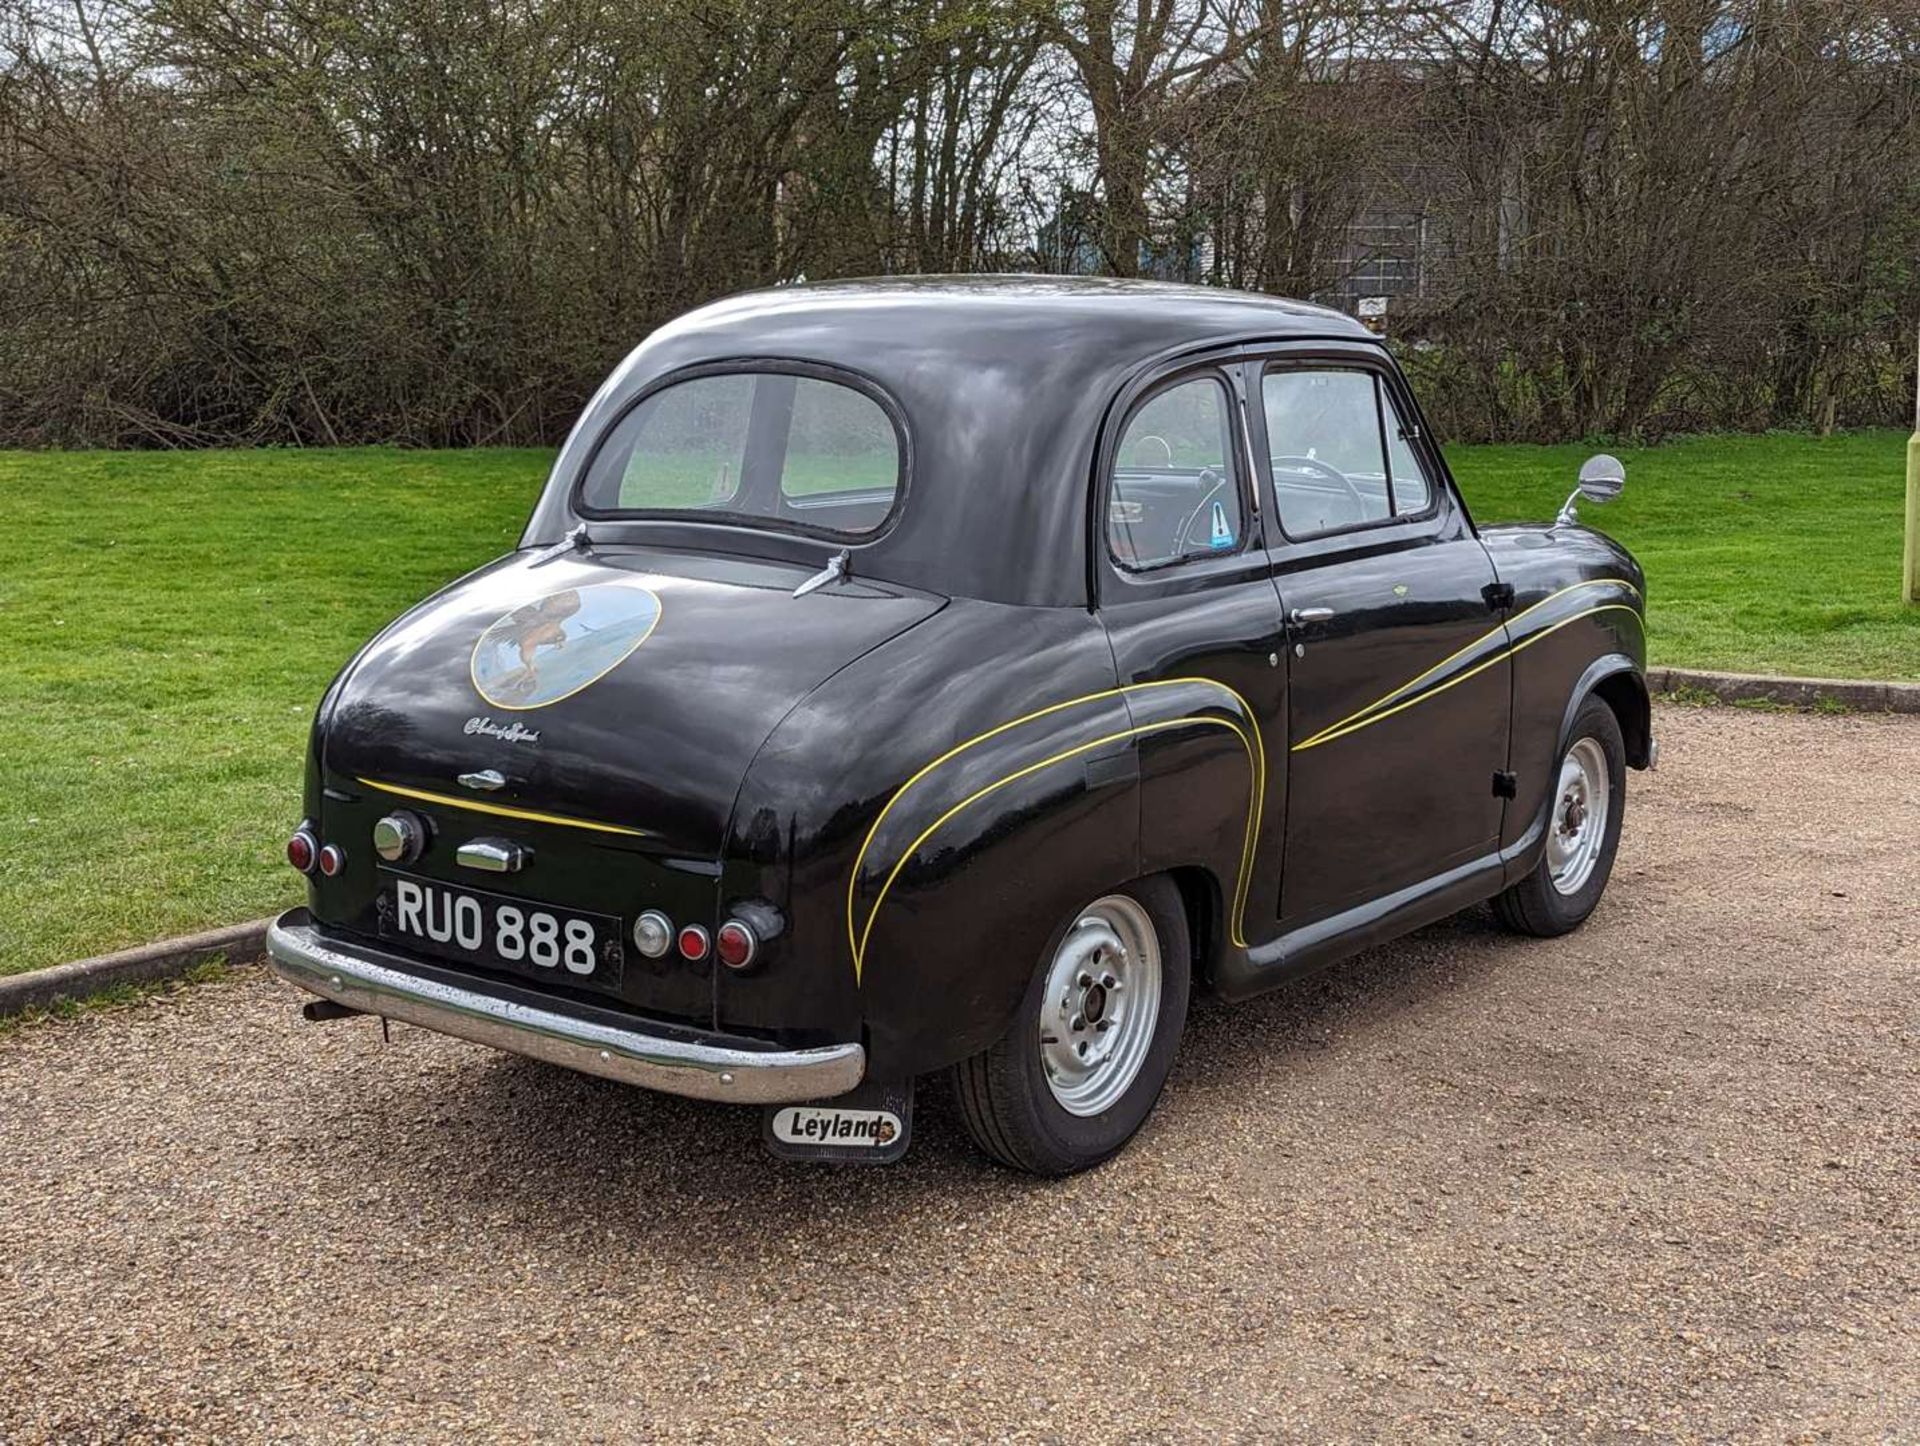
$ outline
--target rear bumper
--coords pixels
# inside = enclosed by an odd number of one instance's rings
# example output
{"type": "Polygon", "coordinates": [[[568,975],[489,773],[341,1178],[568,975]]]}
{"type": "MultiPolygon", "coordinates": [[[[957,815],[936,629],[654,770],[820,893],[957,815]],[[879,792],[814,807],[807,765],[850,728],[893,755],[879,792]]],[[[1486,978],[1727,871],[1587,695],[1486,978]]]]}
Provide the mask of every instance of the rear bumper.
{"type": "Polygon", "coordinates": [[[270,967],[288,982],[344,1006],[628,1084],[695,1098],[753,1104],[806,1102],[841,1095],[859,1084],[865,1073],[865,1047],[856,1042],[798,1050],[761,1049],[751,1040],[724,1043],[675,1037],[639,1025],[615,1025],[533,1005],[484,989],[421,976],[399,957],[371,948],[324,939],[304,908],[284,913],[269,929],[266,944],[270,967]]]}

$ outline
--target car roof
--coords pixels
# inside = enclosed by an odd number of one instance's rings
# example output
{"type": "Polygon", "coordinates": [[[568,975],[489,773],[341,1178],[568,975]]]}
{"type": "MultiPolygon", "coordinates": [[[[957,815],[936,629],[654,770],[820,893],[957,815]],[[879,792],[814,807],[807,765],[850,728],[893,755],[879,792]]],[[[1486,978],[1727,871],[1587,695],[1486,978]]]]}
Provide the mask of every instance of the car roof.
{"type": "Polygon", "coordinates": [[[974,275],[888,278],[796,285],[744,293],[696,308],[656,330],[617,368],[581,415],[526,532],[523,546],[555,542],[578,520],[571,507],[572,488],[601,436],[640,394],[682,369],[748,359],[780,359],[842,369],[865,377],[895,399],[906,419],[912,451],[908,496],[893,526],[857,551],[868,573],[945,593],[1030,605],[1067,606],[1085,603],[1085,502],[1101,418],[1121,386],[1145,366],[1182,353],[1241,342],[1317,339],[1377,344],[1377,338],[1344,313],[1297,301],[1223,289],[1116,278],[974,275]]]}
{"type": "Polygon", "coordinates": [[[842,333],[866,333],[879,342],[898,341],[897,325],[904,317],[962,351],[983,324],[991,326],[996,313],[1015,312],[1031,324],[1070,327],[1084,340],[1099,338],[1148,348],[1215,339],[1223,333],[1255,332],[1277,336],[1372,336],[1353,318],[1334,309],[1269,295],[1214,287],[1125,278],[1018,274],[886,277],[803,284],[747,292],[694,309],[655,335],[681,330],[711,332],[746,319],[758,324],[778,324],[778,318],[829,318],[842,333]]]}

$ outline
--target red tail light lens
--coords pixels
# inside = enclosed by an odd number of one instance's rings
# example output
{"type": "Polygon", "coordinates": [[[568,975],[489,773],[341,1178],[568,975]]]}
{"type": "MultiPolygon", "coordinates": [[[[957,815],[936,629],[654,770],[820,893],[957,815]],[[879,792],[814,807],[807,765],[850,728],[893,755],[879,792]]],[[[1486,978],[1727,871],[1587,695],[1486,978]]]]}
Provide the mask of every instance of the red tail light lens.
{"type": "Polygon", "coordinates": [[[318,851],[317,841],[309,829],[303,826],[288,839],[285,849],[288,864],[304,874],[310,874],[316,866],[318,851]]]}
{"type": "Polygon", "coordinates": [[[345,856],[343,851],[337,844],[327,844],[319,852],[318,865],[321,873],[328,878],[336,877],[344,868],[345,856]]]}
{"type": "Polygon", "coordinates": [[[718,930],[715,941],[715,950],[721,962],[733,969],[742,969],[751,964],[757,953],[758,939],[751,927],[736,918],[727,922],[718,930]]]}
{"type": "Polygon", "coordinates": [[[679,949],[683,957],[691,961],[698,961],[706,958],[710,950],[711,942],[707,931],[699,925],[688,925],[681,929],[678,936],[679,949]]]}

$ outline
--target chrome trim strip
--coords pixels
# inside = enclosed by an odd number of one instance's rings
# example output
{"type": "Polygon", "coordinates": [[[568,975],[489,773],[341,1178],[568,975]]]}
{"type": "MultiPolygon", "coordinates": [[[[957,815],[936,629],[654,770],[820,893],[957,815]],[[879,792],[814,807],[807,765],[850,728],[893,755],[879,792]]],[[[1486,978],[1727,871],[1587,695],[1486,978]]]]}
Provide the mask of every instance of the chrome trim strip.
{"type": "Polygon", "coordinates": [[[347,1007],[628,1084],[695,1098],[742,1103],[799,1103],[830,1098],[854,1088],[865,1075],[865,1048],[857,1041],[810,1049],[763,1051],[684,1041],[648,1034],[641,1028],[617,1028],[406,973],[397,957],[357,946],[350,951],[325,941],[302,908],[282,915],[269,929],[266,941],[269,965],[276,974],[303,989],[347,1007]]]}

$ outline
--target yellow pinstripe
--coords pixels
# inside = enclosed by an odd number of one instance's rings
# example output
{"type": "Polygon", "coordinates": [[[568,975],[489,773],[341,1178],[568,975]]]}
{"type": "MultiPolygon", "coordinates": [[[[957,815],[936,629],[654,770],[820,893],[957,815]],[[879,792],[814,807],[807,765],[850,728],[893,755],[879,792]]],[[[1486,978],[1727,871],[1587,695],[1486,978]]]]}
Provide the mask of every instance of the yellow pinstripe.
{"type": "Polygon", "coordinates": [[[1637,596],[1639,591],[1624,579],[1602,578],[1586,580],[1558,590],[1526,608],[1375,701],[1321,730],[1312,737],[1294,745],[1292,751],[1300,751],[1348,731],[1362,719],[1376,710],[1414,690],[1428,680],[1443,673],[1447,667],[1486,643],[1502,636],[1517,623],[1569,593],[1596,586],[1617,586],[1637,596]]]}
{"type": "Polygon", "coordinates": [[[1226,684],[1204,677],[1181,677],[1126,685],[1070,699],[1030,712],[965,740],[920,768],[891,796],[869,828],[850,871],[846,903],[848,940],[858,980],[863,970],[866,945],[887,890],[926,837],[939,827],[939,821],[906,851],[887,878],[862,929],[855,921],[856,895],[864,862],[880,829],[900,799],[937,768],[973,748],[1018,727],[1074,707],[1154,689],[1188,685],[1214,688],[1235,700],[1253,729],[1252,734],[1224,720],[1198,714],[1130,730],[1052,757],[1002,779],[972,795],[942,817],[940,823],[1008,782],[1102,744],[1188,724],[1215,724],[1231,728],[1247,748],[1254,778],[1252,799],[1244,834],[1240,876],[1236,886],[1229,928],[1237,945],[1243,946],[1243,918],[1254,850],[1263,813],[1266,772],[1264,748],[1258,733],[1257,715],[1241,694],[1226,684]]]}
{"type": "Polygon", "coordinates": [[[650,836],[646,830],[608,824],[483,802],[464,797],[445,795],[384,783],[362,777],[356,780],[364,786],[398,796],[486,814],[619,835],[642,837],[650,836]]]}
{"type": "Polygon", "coordinates": [[[1385,710],[1367,716],[1353,715],[1355,720],[1345,726],[1337,725],[1293,746],[1290,751],[1297,752],[1324,744],[1358,731],[1424,701],[1508,658],[1575,621],[1607,611],[1625,611],[1639,619],[1639,610],[1632,605],[1615,603],[1599,605],[1574,614],[1528,636],[1431,689],[1385,710]]]}
{"type": "MultiPolygon", "coordinates": [[[[1255,740],[1245,730],[1230,720],[1209,715],[1191,715],[1156,723],[1136,726],[1063,751],[1016,771],[974,792],[947,810],[913,840],[888,875],[879,892],[853,952],[857,983],[861,980],[865,950],[878,913],[892,885],[926,840],[961,812],[1000,789],[1051,766],[1108,744],[1175,728],[1212,726],[1226,728],[1240,738],[1248,756],[1253,795],[1249,804],[1249,819],[1256,810],[1262,770],[1257,759],[1255,740]]],[[[1249,858],[1243,855],[1241,875],[1235,890],[1235,915],[1230,928],[1237,947],[1245,947],[1238,915],[1243,906],[1249,858]]]]}

